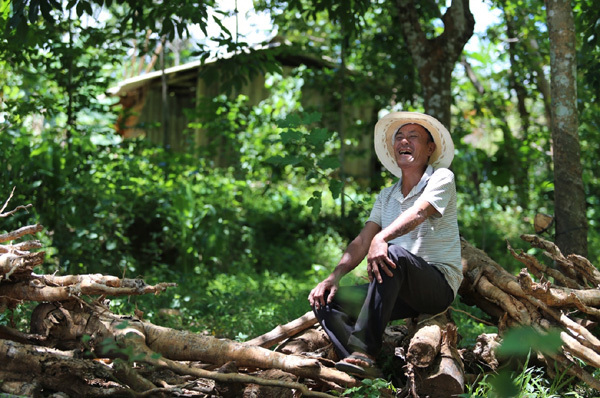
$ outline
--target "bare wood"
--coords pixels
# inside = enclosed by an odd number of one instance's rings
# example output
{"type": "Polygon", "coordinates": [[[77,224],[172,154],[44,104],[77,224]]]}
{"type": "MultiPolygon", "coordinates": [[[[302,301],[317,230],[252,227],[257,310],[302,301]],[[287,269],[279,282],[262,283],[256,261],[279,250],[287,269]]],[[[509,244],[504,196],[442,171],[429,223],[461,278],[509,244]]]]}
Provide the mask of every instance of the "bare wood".
{"type": "Polygon", "coordinates": [[[302,355],[308,353],[314,354],[316,357],[334,360],[337,359],[330,340],[325,331],[315,328],[310,328],[292,337],[276,347],[275,350],[286,354],[295,354],[302,355]]]}
{"type": "Polygon", "coordinates": [[[38,252],[36,253],[28,253],[21,255],[9,253],[0,254],[0,281],[9,279],[14,275],[30,275],[34,267],[42,264],[45,258],[45,252],[38,252]]]}
{"type": "Polygon", "coordinates": [[[132,389],[137,392],[143,392],[155,389],[157,387],[148,380],[143,377],[137,372],[128,364],[121,360],[115,360],[114,363],[114,372],[115,377],[124,384],[128,386],[132,389]]]}
{"type": "MultiPolygon", "coordinates": [[[[600,340],[591,333],[588,329],[569,318],[568,316],[556,309],[549,307],[548,305],[532,296],[528,297],[528,299],[536,308],[540,308],[544,313],[548,315],[561,325],[575,338],[582,344],[600,352],[600,340]]],[[[547,329],[553,328],[557,326],[546,319],[542,319],[539,323],[547,329]]]]}
{"type": "Polygon", "coordinates": [[[72,304],[54,309],[47,308],[42,311],[46,318],[56,320],[49,322],[37,322],[44,330],[35,330],[36,333],[49,336],[49,338],[62,341],[75,339],[85,334],[97,336],[91,344],[108,338],[115,339],[123,344],[135,344],[134,348],[142,354],[153,357],[156,352],[168,361],[171,369],[174,361],[199,361],[220,365],[233,360],[238,367],[245,367],[265,369],[279,369],[303,377],[327,380],[342,386],[354,386],[357,380],[345,373],[330,368],[322,367],[317,359],[294,355],[287,355],[256,346],[248,345],[214,337],[159,326],[130,317],[115,316],[106,309],[96,306],[82,308],[72,304]],[[68,321],[59,321],[64,318],[68,321]]]}
{"type": "MultiPolygon", "coordinates": [[[[83,286],[87,286],[104,285],[108,287],[119,288],[144,289],[149,285],[142,279],[121,278],[109,275],[99,274],[85,274],[83,275],[68,275],[64,276],[50,275],[43,275],[38,277],[44,284],[54,286],[70,286],[80,284],[83,286]]],[[[166,283],[167,287],[172,287],[177,286],[177,283],[166,283]]],[[[165,283],[158,284],[164,287],[165,283]]]]}
{"type": "Polygon", "coordinates": [[[24,333],[20,331],[4,325],[0,325],[0,339],[9,340],[25,344],[37,344],[42,345],[46,341],[45,336],[33,333],[24,333]]]}
{"type": "Polygon", "coordinates": [[[581,288],[582,286],[574,280],[555,269],[550,268],[546,265],[538,261],[535,257],[523,252],[518,253],[507,243],[508,249],[513,256],[513,257],[523,263],[531,273],[541,280],[543,273],[553,278],[557,284],[572,288],[581,288]]]}
{"type": "Polygon", "coordinates": [[[576,254],[568,254],[567,259],[574,265],[578,272],[583,274],[588,281],[591,282],[594,287],[600,287],[600,271],[586,258],[576,254]]]}
{"type": "Polygon", "coordinates": [[[557,259],[558,261],[567,262],[567,260],[564,256],[560,250],[554,243],[544,239],[537,235],[527,234],[522,234],[520,237],[521,239],[535,247],[539,248],[547,252],[552,255],[552,257],[557,259]]]}
{"type": "Polygon", "coordinates": [[[565,332],[561,332],[560,337],[564,344],[563,349],[568,352],[574,356],[583,360],[588,364],[600,369],[600,355],[593,350],[581,344],[574,338],[565,332]]]}
{"type": "Polygon", "coordinates": [[[455,397],[464,392],[464,372],[460,355],[456,349],[457,335],[457,330],[455,325],[448,323],[444,329],[440,354],[437,358],[432,367],[421,373],[425,373],[418,384],[417,390],[420,396],[433,396],[441,398],[448,397],[455,397]]]}
{"type": "MultiPolygon", "coordinates": [[[[120,329],[111,328],[111,331],[115,333],[115,338],[126,346],[133,348],[135,352],[143,358],[142,361],[156,366],[168,368],[180,374],[184,374],[226,382],[252,383],[269,386],[292,388],[298,389],[303,395],[308,396],[323,397],[332,398],[333,396],[326,394],[309,390],[306,386],[300,383],[286,382],[279,380],[265,379],[241,374],[219,373],[197,368],[191,368],[167,357],[164,352],[158,352],[166,356],[157,358],[153,349],[146,345],[146,341],[153,338],[144,335],[143,331],[138,328],[135,324],[130,324],[133,325],[120,329]]],[[[332,372],[326,372],[328,368],[322,368],[325,372],[314,371],[307,374],[298,374],[309,368],[317,369],[308,363],[306,368],[301,367],[293,370],[300,370],[300,372],[290,372],[304,377],[325,378],[326,373],[332,374],[332,372]]],[[[239,343],[231,343],[241,351],[248,350],[265,350],[262,352],[267,357],[269,353],[277,354],[263,348],[254,346],[245,346],[239,343]]],[[[349,385],[355,385],[356,381],[344,373],[344,377],[350,381],[349,385]]],[[[154,328],[156,325],[148,324],[144,324],[143,330],[146,331],[147,327],[154,328]]],[[[198,336],[210,340],[218,340],[210,336],[198,336]]],[[[175,342],[179,343],[179,339],[170,341],[171,345],[175,342]]],[[[174,331],[173,329],[163,328],[159,327],[159,329],[174,331]]],[[[152,345],[157,346],[158,341],[152,341],[152,345]]],[[[185,344],[189,343],[191,339],[185,339],[185,344]]],[[[190,346],[180,347],[187,349],[193,348],[190,346]]],[[[243,366],[236,360],[238,366],[243,366]]],[[[174,338],[183,337],[181,335],[174,338]]],[[[292,359],[289,363],[296,360],[292,359]]],[[[343,372],[334,371],[338,373],[343,372]]],[[[155,335],[153,337],[159,337],[155,335]]]]}
{"type": "Polygon", "coordinates": [[[561,364],[568,373],[575,376],[586,383],[591,387],[600,392],[600,380],[597,380],[593,375],[586,371],[580,366],[576,363],[570,360],[562,354],[558,354],[554,355],[547,355],[561,364]]]}
{"type": "Polygon", "coordinates": [[[13,188],[8,198],[0,209],[0,218],[4,218],[10,216],[15,213],[19,210],[26,210],[32,207],[32,204],[22,205],[18,206],[14,209],[11,211],[5,213],[4,211],[8,205],[14,194],[16,187],[13,187],[13,188]]]}
{"type": "Polygon", "coordinates": [[[531,318],[530,314],[522,303],[512,295],[508,294],[503,290],[494,285],[488,278],[484,276],[480,280],[476,287],[478,292],[502,308],[516,321],[524,325],[531,325],[531,318]]]}
{"type": "MultiPolygon", "coordinates": [[[[550,318],[564,328],[561,335],[564,353],[575,355],[590,366],[599,367],[598,344],[599,339],[586,329],[563,314],[555,308],[578,309],[589,316],[600,317],[599,301],[600,293],[597,289],[574,288],[553,286],[549,283],[534,283],[526,270],[522,270],[517,279],[518,289],[513,282],[506,283],[509,279],[500,275],[507,271],[501,271],[485,253],[472,247],[468,242],[462,240],[463,272],[466,281],[472,284],[471,288],[477,290],[482,296],[504,308],[510,316],[500,320],[499,329],[503,328],[503,324],[510,323],[513,318],[518,325],[530,325],[536,329],[557,327],[544,317],[550,318]],[[510,311],[510,306],[503,305],[498,299],[498,290],[502,291],[506,300],[514,300],[520,302],[530,321],[527,323],[510,311]]],[[[573,260],[563,256],[554,244],[535,236],[523,235],[522,238],[536,247],[542,248],[564,270],[569,270],[570,280],[595,280],[579,270],[579,266],[573,265],[573,260]]],[[[563,354],[551,356],[563,365],[569,372],[596,389],[600,389],[600,383],[581,367],[563,354]]],[[[529,258],[517,256],[517,259],[530,260],[529,258]]],[[[557,282],[569,280],[556,278],[557,282]]],[[[518,310],[517,314],[524,313],[518,310]]]]}
{"type": "Polygon", "coordinates": [[[121,387],[115,388],[99,388],[90,386],[87,380],[98,378],[110,380],[114,378],[111,369],[99,362],[74,358],[72,353],[28,345],[6,340],[0,340],[0,360],[4,372],[11,372],[24,375],[30,378],[34,377],[43,386],[52,390],[65,392],[71,396],[96,396],[100,397],[121,396],[125,395],[129,389],[121,387]]]}
{"type": "Polygon", "coordinates": [[[48,301],[66,301],[80,295],[93,295],[124,296],[148,294],[157,294],[165,290],[169,287],[176,286],[172,283],[161,283],[154,285],[141,285],[137,287],[115,287],[107,286],[103,284],[84,279],[81,283],[73,285],[63,286],[46,286],[36,279],[29,282],[20,282],[12,284],[0,284],[0,301],[5,300],[48,301]]]}
{"type": "Polygon", "coordinates": [[[546,252],[545,254],[555,260],[560,269],[571,278],[574,279],[578,276],[573,266],[562,253],[558,247],[555,244],[536,235],[522,234],[521,239],[529,243],[533,246],[542,249],[546,252]]]}
{"type": "Polygon", "coordinates": [[[0,243],[15,240],[27,235],[31,235],[39,232],[43,230],[43,226],[39,224],[35,224],[37,225],[33,225],[22,227],[14,231],[9,232],[4,234],[0,234],[0,243]]]}
{"type": "Polygon", "coordinates": [[[497,334],[493,333],[494,334],[482,334],[477,337],[475,345],[472,352],[477,359],[483,363],[487,364],[494,371],[498,368],[499,364],[498,360],[496,356],[496,351],[500,344],[500,340],[497,334]]]}
{"type": "Polygon", "coordinates": [[[7,253],[24,254],[28,251],[33,249],[37,249],[42,248],[42,243],[38,240],[29,240],[21,242],[11,245],[0,245],[0,253],[7,253]]]}
{"type": "Polygon", "coordinates": [[[252,345],[268,348],[316,324],[317,320],[312,310],[298,318],[284,325],[280,325],[271,331],[248,341],[243,344],[252,345]]]}
{"type": "Polygon", "coordinates": [[[552,288],[550,283],[541,284],[534,282],[526,271],[522,270],[519,275],[519,281],[523,289],[549,305],[555,307],[572,307],[580,302],[585,306],[596,307],[600,307],[600,290],[596,289],[580,289],[558,288],[552,288]]]}
{"type": "Polygon", "coordinates": [[[441,349],[442,331],[440,326],[437,322],[428,322],[417,326],[417,329],[414,335],[411,339],[407,353],[407,361],[420,368],[424,368],[429,366],[434,361],[441,349]]]}
{"type": "Polygon", "coordinates": [[[151,349],[173,360],[199,360],[218,365],[234,360],[239,367],[251,367],[265,369],[279,369],[303,377],[322,379],[334,382],[343,386],[350,386],[356,383],[355,379],[343,372],[330,368],[322,367],[316,359],[293,355],[287,355],[269,350],[261,347],[238,343],[223,339],[216,339],[211,336],[204,336],[187,332],[162,327],[148,323],[144,323],[144,332],[151,349]]]}
{"type": "Polygon", "coordinates": [[[5,202],[4,204],[0,209],[0,214],[4,214],[4,211],[8,205],[8,204],[12,198],[14,194],[16,187],[13,187],[10,194],[8,198],[5,202]]]}

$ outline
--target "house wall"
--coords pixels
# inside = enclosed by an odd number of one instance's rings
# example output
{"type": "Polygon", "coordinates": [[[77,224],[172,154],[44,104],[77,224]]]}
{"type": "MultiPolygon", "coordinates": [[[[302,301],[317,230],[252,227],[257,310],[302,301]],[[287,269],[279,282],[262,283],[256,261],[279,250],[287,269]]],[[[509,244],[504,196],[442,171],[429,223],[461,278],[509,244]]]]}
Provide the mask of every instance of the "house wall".
{"type": "Polygon", "coordinates": [[[343,135],[344,147],[343,153],[342,172],[346,175],[367,183],[372,174],[373,157],[375,156],[373,140],[373,132],[377,117],[375,103],[370,99],[363,99],[361,103],[346,105],[343,110],[343,124],[338,102],[333,100],[327,95],[329,89],[320,87],[316,88],[304,87],[302,95],[303,108],[308,111],[316,110],[323,114],[323,120],[325,127],[332,131],[337,131],[339,136],[343,135]]]}
{"type": "Polygon", "coordinates": [[[141,113],[139,120],[140,128],[146,132],[146,137],[154,143],[161,145],[166,145],[174,150],[181,150],[189,146],[191,140],[193,140],[193,136],[186,132],[187,130],[188,121],[183,112],[183,109],[194,108],[194,98],[190,96],[176,95],[172,93],[168,96],[167,127],[167,137],[165,142],[164,126],[162,124],[163,117],[162,92],[161,87],[153,87],[148,93],[145,106],[141,113]]]}
{"type": "MultiPolygon", "coordinates": [[[[167,134],[165,141],[165,129],[162,125],[163,115],[161,79],[155,79],[139,90],[146,90],[143,107],[140,111],[136,131],[144,131],[148,139],[159,145],[167,145],[174,150],[182,150],[192,147],[209,145],[212,139],[204,129],[190,129],[187,125],[195,120],[188,120],[183,109],[193,109],[201,96],[210,98],[220,94],[219,85],[206,83],[196,72],[182,76],[171,76],[169,83],[167,134]]],[[[367,180],[371,177],[374,152],[372,135],[374,123],[374,104],[367,100],[362,104],[345,107],[344,134],[344,145],[343,173],[361,180],[367,180]]],[[[303,108],[308,111],[316,110],[323,114],[323,122],[330,131],[341,131],[340,114],[335,101],[329,97],[327,88],[312,88],[304,86],[302,94],[303,108]]],[[[232,98],[242,94],[248,97],[249,106],[257,105],[269,96],[269,92],[265,87],[265,79],[263,75],[259,75],[240,90],[232,94],[232,98]]],[[[228,166],[235,154],[227,153],[223,145],[217,145],[218,150],[214,158],[216,166],[228,166]]],[[[286,67],[283,73],[291,73],[292,67],[286,67]]]]}

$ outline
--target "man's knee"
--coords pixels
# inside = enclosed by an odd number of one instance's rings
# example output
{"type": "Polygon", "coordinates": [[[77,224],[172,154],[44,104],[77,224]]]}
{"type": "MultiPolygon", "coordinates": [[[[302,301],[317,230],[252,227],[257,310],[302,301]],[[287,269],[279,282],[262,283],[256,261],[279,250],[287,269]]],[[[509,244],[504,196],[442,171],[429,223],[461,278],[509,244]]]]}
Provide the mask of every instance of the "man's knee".
{"type": "Polygon", "coordinates": [[[392,245],[394,244],[388,246],[388,257],[398,266],[404,266],[407,262],[408,257],[413,255],[409,251],[402,247],[398,245],[392,245]]]}

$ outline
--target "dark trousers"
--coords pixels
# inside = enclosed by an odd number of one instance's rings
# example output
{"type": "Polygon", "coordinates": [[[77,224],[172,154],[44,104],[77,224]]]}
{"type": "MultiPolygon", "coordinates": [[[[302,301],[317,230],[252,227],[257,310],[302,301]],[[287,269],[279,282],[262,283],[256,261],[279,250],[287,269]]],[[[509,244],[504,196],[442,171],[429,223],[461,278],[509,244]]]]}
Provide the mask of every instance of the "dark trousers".
{"type": "Polygon", "coordinates": [[[384,330],[388,322],[393,320],[414,317],[420,314],[436,314],[445,310],[452,302],[454,298],[453,292],[442,273],[423,259],[396,245],[389,245],[388,256],[397,265],[391,278],[381,271],[383,282],[379,284],[376,280],[366,285],[340,287],[329,305],[313,310],[322,327],[328,334],[341,360],[355,351],[365,352],[371,355],[377,355],[381,349],[384,330]]]}

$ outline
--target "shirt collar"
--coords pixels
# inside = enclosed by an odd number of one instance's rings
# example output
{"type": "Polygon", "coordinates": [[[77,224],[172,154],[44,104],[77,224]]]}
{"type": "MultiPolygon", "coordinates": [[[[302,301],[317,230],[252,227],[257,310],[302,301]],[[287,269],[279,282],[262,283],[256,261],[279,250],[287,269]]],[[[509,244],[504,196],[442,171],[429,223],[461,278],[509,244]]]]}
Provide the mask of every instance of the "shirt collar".
{"type": "Polygon", "coordinates": [[[425,171],[418,184],[411,190],[409,194],[405,198],[401,191],[402,178],[401,176],[395,186],[393,196],[396,199],[400,202],[402,202],[407,199],[408,199],[422,191],[427,184],[430,178],[434,171],[434,168],[430,165],[428,165],[425,171]]]}

